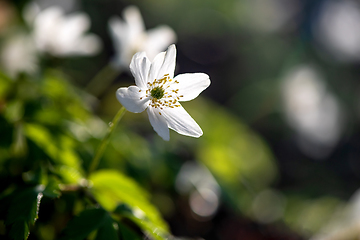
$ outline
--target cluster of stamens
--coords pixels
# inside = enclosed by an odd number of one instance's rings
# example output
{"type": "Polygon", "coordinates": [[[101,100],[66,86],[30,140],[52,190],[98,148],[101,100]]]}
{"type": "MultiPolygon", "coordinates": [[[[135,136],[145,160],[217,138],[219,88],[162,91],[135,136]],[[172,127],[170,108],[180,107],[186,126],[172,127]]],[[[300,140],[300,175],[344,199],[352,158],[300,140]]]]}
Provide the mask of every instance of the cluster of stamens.
{"type": "MultiPolygon", "coordinates": [[[[155,79],[152,83],[148,82],[147,85],[148,87],[146,91],[146,95],[140,98],[140,100],[144,98],[150,98],[149,106],[152,107],[162,109],[167,107],[172,108],[176,107],[180,107],[180,104],[178,102],[183,95],[178,96],[179,89],[174,89],[173,86],[174,84],[178,84],[179,82],[170,78],[169,74],[165,74],[163,78],[159,79],[155,79]],[[171,85],[172,89],[168,89],[171,85]]],[[[139,90],[140,93],[143,90],[139,90]]],[[[160,111],[159,114],[161,115],[160,111]]]]}

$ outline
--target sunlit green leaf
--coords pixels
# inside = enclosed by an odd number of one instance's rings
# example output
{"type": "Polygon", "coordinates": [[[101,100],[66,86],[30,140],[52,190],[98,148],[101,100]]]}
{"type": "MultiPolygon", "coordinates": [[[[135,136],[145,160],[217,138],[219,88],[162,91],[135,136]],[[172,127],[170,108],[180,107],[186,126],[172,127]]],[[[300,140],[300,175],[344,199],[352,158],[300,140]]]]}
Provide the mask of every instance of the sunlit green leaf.
{"type": "Polygon", "coordinates": [[[64,136],[59,139],[55,139],[51,134],[49,130],[44,127],[40,125],[27,123],[24,127],[25,127],[25,132],[26,136],[34,142],[49,156],[55,161],[62,164],[79,169],[80,164],[80,160],[73,149],[68,145],[70,144],[66,141],[70,140],[64,136]]]}
{"type": "Polygon", "coordinates": [[[146,232],[152,235],[156,239],[164,239],[164,236],[169,235],[167,231],[168,228],[166,223],[161,217],[158,211],[149,201],[147,193],[137,185],[135,181],[124,175],[114,170],[102,170],[92,174],[89,179],[90,179],[93,185],[91,191],[99,203],[106,209],[113,212],[119,204],[124,203],[130,207],[132,214],[127,214],[127,216],[141,227],[146,232]]]}

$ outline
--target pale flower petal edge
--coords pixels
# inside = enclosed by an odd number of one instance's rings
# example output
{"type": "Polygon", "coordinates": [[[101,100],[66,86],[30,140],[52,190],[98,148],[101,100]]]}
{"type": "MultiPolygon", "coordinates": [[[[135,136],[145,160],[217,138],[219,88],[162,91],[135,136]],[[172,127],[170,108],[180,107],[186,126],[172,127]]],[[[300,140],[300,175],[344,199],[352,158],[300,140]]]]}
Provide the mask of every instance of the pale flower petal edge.
{"type": "Polygon", "coordinates": [[[176,86],[177,89],[179,89],[178,93],[180,97],[179,101],[189,101],[194,99],[195,98],[204,90],[209,86],[211,82],[209,77],[207,74],[203,73],[184,73],[186,74],[181,74],[177,76],[173,79],[178,81],[179,82],[176,86]]]}
{"type": "Polygon", "coordinates": [[[160,115],[158,110],[153,108],[147,108],[147,111],[149,118],[151,124],[156,133],[166,141],[169,141],[170,139],[170,135],[168,125],[164,117],[160,115]]]}
{"type": "Polygon", "coordinates": [[[131,86],[127,88],[119,88],[116,93],[116,96],[119,102],[129,111],[134,113],[138,113],[142,112],[147,108],[149,99],[145,98],[141,99],[143,96],[143,94],[137,86],[131,86]]]}
{"type": "Polygon", "coordinates": [[[145,52],[137,52],[133,57],[130,64],[130,70],[135,79],[135,84],[141,89],[146,89],[147,87],[146,85],[148,81],[148,74],[150,69],[151,63],[149,59],[147,57],[145,52]]]}
{"type": "Polygon", "coordinates": [[[162,115],[165,118],[169,128],[179,133],[180,134],[197,138],[203,135],[203,131],[200,127],[195,121],[187,112],[181,105],[180,107],[172,108],[164,108],[162,111],[162,115]]]}

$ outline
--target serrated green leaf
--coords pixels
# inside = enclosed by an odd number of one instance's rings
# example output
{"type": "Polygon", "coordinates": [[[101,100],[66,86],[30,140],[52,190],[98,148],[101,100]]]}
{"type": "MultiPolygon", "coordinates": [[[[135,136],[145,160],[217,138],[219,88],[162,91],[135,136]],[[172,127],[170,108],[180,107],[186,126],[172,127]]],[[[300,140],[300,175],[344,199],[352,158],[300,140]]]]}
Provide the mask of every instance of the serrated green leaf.
{"type": "Polygon", "coordinates": [[[13,199],[10,205],[6,222],[8,225],[13,223],[20,219],[30,223],[30,224],[34,224],[38,216],[39,205],[43,195],[41,191],[41,186],[34,188],[26,189],[14,195],[13,199]]]}
{"type": "Polygon", "coordinates": [[[132,211],[131,214],[127,214],[127,216],[146,232],[150,234],[155,239],[165,239],[165,236],[169,236],[167,225],[156,208],[149,202],[148,195],[135,181],[119,172],[112,170],[102,170],[92,174],[89,179],[93,184],[91,191],[96,199],[103,207],[109,211],[114,211],[118,205],[124,203],[129,206],[132,211]]]}
{"type": "Polygon", "coordinates": [[[97,229],[103,224],[105,219],[108,215],[108,214],[104,209],[98,208],[91,208],[93,209],[89,209],[85,210],[69,222],[67,226],[64,231],[64,237],[60,238],[63,240],[82,240],[86,237],[92,232],[97,229]]]}
{"type": "Polygon", "coordinates": [[[108,213],[107,213],[104,218],[102,224],[98,230],[98,232],[95,240],[116,240],[120,239],[118,237],[117,230],[118,226],[116,222],[114,222],[114,221],[108,213]]]}
{"type": "Polygon", "coordinates": [[[9,237],[10,235],[12,239],[17,240],[22,240],[27,239],[30,233],[29,231],[29,227],[27,223],[21,219],[20,220],[16,220],[12,225],[9,233],[9,237]]]}
{"type": "Polygon", "coordinates": [[[38,213],[41,199],[43,195],[41,191],[43,187],[39,186],[35,188],[26,189],[14,194],[11,203],[9,207],[8,213],[6,221],[6,224],[11,226],[9,234],[14,240],[21,239],[26,239],[29,234],[29,225],[34,224],[38,217],[38,213]]]}

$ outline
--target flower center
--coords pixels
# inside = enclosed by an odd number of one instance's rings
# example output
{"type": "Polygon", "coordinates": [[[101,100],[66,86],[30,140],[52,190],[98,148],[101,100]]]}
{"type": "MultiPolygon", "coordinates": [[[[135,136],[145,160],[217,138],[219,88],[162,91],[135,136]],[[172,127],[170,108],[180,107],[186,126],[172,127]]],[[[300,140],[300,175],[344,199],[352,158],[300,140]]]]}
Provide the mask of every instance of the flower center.
{"type": "Polygon", "coordinates": [[[165,92],[163,88],[161,87],[156,87],[151,90],[150,94],[153,98],[160,99],[164,97],[164,92],[165,92]]]}
{"type": "MultiPolygon", "coordinates": [[[[178,101],[184,95],[179,95],[179,89],[174,88],[175,85],[180,83],[178,81],[170,78],[169,74],[165,74],[163,78],[159,79],[155,79],[152,83],[148,82],[147,84],[148,88],[146,91],[146,95],[141,97],[140,100],[146,97],[146,98],[150,97],[149,106],[160,109],[167,108],[172,108],[181,106],[178,101]]],[[[140,93],[143,90],[139,90],[140,93]]],[[[161,112],[158,113],[161,115],[161,112]]]]}

